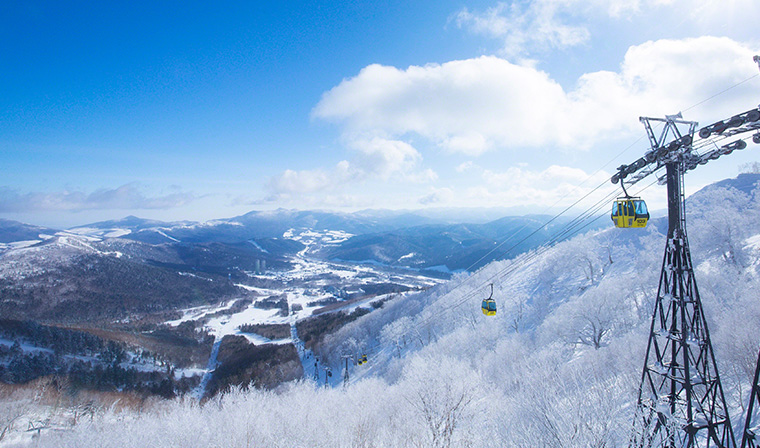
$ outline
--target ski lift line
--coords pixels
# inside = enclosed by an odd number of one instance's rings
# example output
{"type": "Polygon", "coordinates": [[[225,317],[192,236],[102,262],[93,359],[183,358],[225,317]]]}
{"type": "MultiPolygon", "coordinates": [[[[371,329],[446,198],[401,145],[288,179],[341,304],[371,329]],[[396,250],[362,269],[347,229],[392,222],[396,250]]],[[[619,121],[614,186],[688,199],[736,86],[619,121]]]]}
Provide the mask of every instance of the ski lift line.
{"type": "MultiPolygon", "coordinates": [[[[577,204],[585,199],[607,183],[606,179],[605,181],[588,193],[586,195],[539,227],[530,234],[504,252],[502,256],[507,254],[512,250],[542,229],[561,216],[577,204]]],[[[450,293],[459,288],[463,287],[471,281],[474,281],[475,277],[473,274],[449,292],[450,293]]],[[[616,193],[613,191],[602,200],[598,201],[592,208],[596,207],[599,203],[606,203],[610,197],[614,197],[616,193]]],[[[470,266],[467,270],[471,269],[484,258],[499,247],[499,245],[470,266]]],[[[572,224],[577,225],[578,219],[580,218],[576,218],[562,228],[561,231],[572,224]]],[[[466,296],[462,301],[463,303],[469,300],[476,295],[474,292],[466,296]]],[[[556,242],[558,238],[555,237],[549,240],[548,244],[550,246],[556,242]]],[[[588,216],[588,209],[579,216],[588,216]]],[[[485,267],[485,266],[472,273],[475,274],[485,267]]],[[[596,212],[600,211],[603,207],[600,207],[594,211],[596,212]]],[[[510,239],[508,239],[501,244],[502,245],[510,239]]],[[[566,232],[563,234],[567,234],[570,232],[566,232]]],[[[492,280],[497,277],[493,277],[492,280]]]]}
{"type": "Polygon", "coordinates": [[[594,203],[593,209],[590,209],[583,218],[562,229],[549,240],[549,244],[552,245],[558,242],[564,237],[573,233],[573,232],[577,232],[578,227],[584,228],[588,226],[588,223],[584,224],[584,220],[591,219],[594,221],[598,218],[605,215],[598,215],[606,206],[607,208],[607,203],[617,195],[615,194],[609,194],[603,198],[595,204],[594,203]],[[594,217],[595,214],[599,216],[594,217]]]}
{"type": "MultiPolygon", "coordinates": [[[[487,280],[486,283],[492,283],[512,273],[525,264],[533,260],[553,247],[552,245],[558,241],[563,237],[571,233],[574,229],[567,229],[560,233],[550,240],[548,244],[543,245],[534,252],[499,271],[487,280]]],[[[577,233],[594,223],[606,215],[596,213],[603,209],[608,199],[598,202],[594,214],[598,215],[575,230],[576,234],[577,233]]],[[[442,310],[446,311],[457,308],[471,299],[476,296],[475,291],[465,296],[462,300],[442,310]]],[[[656,181],[642,189],[639,193],[645,190],[656,183],[656,181]]],[[[422,324],[428,323],[426,319],[422,324]]],[[[582,224],[580,221],[576,226],[582,224]]]]}
{"type": "MultiPolygon", "coordinates": [[[[585,195],[553,217],[505,251],[500,257],[504,257],[521,244],[530,238],[567,212],[606,184],[607,184],[607,179],[600,184],[585,195]]],[[[468,267],[468,271],[478,264],[489,255],[497,250],[516,235],[528,225],[525,224],[508,238],[488,252],[475,262],[468,267]]],[[[557,203],[561,201],[561,198],[557,203]]]]}
{"type": "Polygon", "coordinates": [[[683,113],[690,110],[723,94],[751,80],[759,76],[760,74],[756,74],[752,76],[729,87],[720,92],[717,93],[691,106],[687,108],[682,110],[683,113]]]}
{"type": "MultiPolygon", "coordinates": [[[[592,219],[585,219],[577,222],[573,229],[564,229],[551,238],[547,244],[543,245],[533,252],[521,257],[508,266],[493,275],[485,281],[485,284],[491,284],[500,279],[514,272],[519,268],[543,254],[554,246],[552,245],[574,230],[577,232],[586,228],[606,215],[597,213],[606,206],[610,196],[614,197],[615,193],[614,191],[604,199],[599,201],[586,212],[587,216],[597,215],[592,219]]],[[[420,322],[415,323],[413,329],[417,331],[418,327],[428,324],[432,318],[438,316],[442,313],[457,309],[477,296],[477,288],[469,293],[464,295],[462,299],[452,304],[439,309],[437,314],[431,315],[420,322]]],[[[368,347],[367,350],[372,352],[378,347],[382,348],[372,357],[378,359],[395,348],[384,345],[378,342],[368,347]]],[[[464,286],[468,280],[474,278],[473,275],[446,293],[449,294],[464,286]]],[[[653,185],[658,182],[654,181],[636,193],[639,194],[653,185]]],[[[410,328],[401,335],[406,336],[413,330],[410,328]]],[[[366,372],[358,377],[361,378],[369,372],[366,372]]]]}
{"type": "MultiPolygon", "coordinates": [[[[519,260],[523,262],[531,261],[552,247],[551,245],[557,242],[562,238],[574,230],[575,229],[564,229],[557,233],[553,238],[548,241],[549,244],[542,246],[535,254],[531,254],[526,260],[519,260]]],[[[608,197],[597,202],[592,208],[594,209],[593,214],[596,214],[606,206],[606,202],[609,200],[610,194],[608,197]]],[[[576,233],[592,224],[605,215],[600,214],[576,230],[576,233]]],[[[510,266],[497,274],[500,276],[509,268],[515,267],[508,274],[512,272],[521,266],[511,265],[510,266]]],[[[637,192],[639,194],[658,182],[656,180],[637,192]]],[[[575,227],[580,224],[583,222],[579,222],[575,227]]]]}
{"type": "MultiPolygon", "coordinates": [[[[486,284],[510,274],[547,251],[560,239],[574,231],[579,232],[605,216],[601,214],[583,224],[589,217],[601,211],[613,192],[586,210],[562,229],[546,243],[524,257],[519,257],[511,264],[495,274],[487,280],[486,284]]],[[[586,179],[548,208],[553,207],[595,175],[643,139],[643,135],[629,145],[586,179]]],[[[506,255],[517,246],[554,221],[602,186],[600,185],[569,207],[562,211],[504,253],[506,255]]],[[[756,74],[682,110],[684,112],[695,108],[759,76],[756,74]]],[[[717,142],[734,136],[721,134],[710,136],[714,138],[700,140],[697,144],[691,145],[694,150],[712,146],[718,148],[717,142]]],[[[440,310],[442,312],[456,309],[476,296],[477,288],[465,295],[462,300],[440,310]]],[[[629,187],[634,185],[644,178],[661,170],[662,166],[657,166],[643,176],[631,179],[629,183],[629,187]]],[[[514,233],[470,266],[467,270],[471,269],[485,258],[511,239],[514,233]]],[[[464,286],[470,279],[474,279],[476,275],[472,275],[466,279],[446,294],[449,294],[464,286]]],[[[415,324],[415,330],[418,325],[425,325],[436,315],[432,315],[420,322],[415,324]]],[[[386,346],[379,351],[376,356],[384,354],[393,348],[386,346]]],[[[656,175],[656,180],[640,190],[637,195],[644,191],[658,182],[656,175]]],[[[370,346],[370,350],[383,345],[377,343],[370,346]]],[[[406,336],[409,330],[401,335],[406,336]]],[[[367,370],[360,378],[367,374],[367,370]]],[[[517,231],[524,229],[525,225],[517,231]]],[[[662,126],[658,122],[657,127],[662,126]]],[[[483,268],[479,268],[474,274],[483,268]]]]}
{"type": "MultiPolygon", "coordinates": [[[[519,268],[543,254],[554,246],[551,246],[566,235],[568,235],[574,229],[563,229],[550,240],[548,244],[543,245],[534,252],[517,260],[513,263],[496,273],[486,280],[484,284],[492,284],[496,281],[514,272],[519,268]]],[[[478,295],[477,288],[469,293],[464,295],[462,299],[452,304],[439,309],[437,314],[431,315],[419,322],[414,323],[413,329],[417,331],[417,327],[425,325],[430,322],[432,318],[438,316],[442,313],[457,309],[478,295]]],[[[597,202],[588,212],[588,216],[597,215],[592,219],[578,222],[575,227],[578,227],[576,233],[586,228],[606,215],[597,213],[606,206],[605,204],[609,201],[608,197],[597,202]]],[[[368,347],[367,351],[374,351],[375,348],[382,347],[373,357],[377,359],[382,355],[392,350],[394,347],[384,346],[378,342],[368,347]]],[[[475,276],[471,276],[446,294],[449,294],[464,286],[467,281],[475,276]]],[[[653,185],[658,182],[654,181],[637,192],[639,194],[653,185]]],[[[402,334],[402,336],[408,335],[412,330],[411,328],[402,334]]],[[[614,191],[612,195],[614,198],[614,191]]]]}
{"type": "MultiPolygon", "coordinates": [[[[547,251],[552,248],[555,243],[565,236],[570,234],[574,231],[576,233],[586,228],[606,215],[602,214],[598,214],[606,205],[610,198],[615,196],[616,192],[613,191],[584,212],[587,217],[579,221],[571,228],[563,228],[544,244],[531,253],[524,254],[517,259],[511,264],[496,273],[484,281],[483,284],[488,285],[514,272],[519,268],[543,254],[547,251]],[[588,220],[589,216],[597,215],[592,219],[588,220]]],[[[444,312],[456,309],[468,302],[473,298],[477,296],[478,288],[474,288],[470,293],[464,295],[461,300],[450,305],[440,308],[437,315],[432,315],[415,324],[414,329],[429,322],[432,318],[437,316],[444,312]]],[[[476,277],[472,275],[447,293],[447,295],[465,286],[468,281],[476,277]]],[[[656,183],[656,180],[637,192],[639,194],[656,183]]],[[[376,343],[369,347],[370,351],[383,344],[376,343]]],[[[408,335],[411,331],[411,329],[401,334],[404,336],[408,335]]],[[[383,352],[385,350],[381,350],[378,354],[383,352]]]]}
{"type": "MultiPolygon", "coordinates": [[[[495,277],[503,278],[506,275],[510,274],[527,263],[541,255],[552,247],[556,243],[565,237],[581,230],[605,215],[598,215],[590,221],[583,223],[592,216],[598,214],[606,205],[610,197],[615,195],[609,195],[593,206],[593,209],[589,211],[583,219],[577,221],[571,225],[567,226],[556,233],[543,245],[534,252],[519,260],[496,274],[495,277]]],[[[495,280],[496,278],[491,279],[495,280]]]]}
{"type": "Polygon", "coordinates": [[[599,212],[610,199],[616,196],[615,189],[583,212],[577,217],[568,223],[556,234],[547,241],[549,245],[553,244],[570,232],[587,218],[599,212]]]}
{"type": "MultiPolygon", "coordinates": [[[[521,244],[564,214],[573,207],[607,183],[607,179],[598,186],[589,192],[580,199],[571,205],[536,229],[530,234],[515,244],[502,254],[502,257],[507,254],[521,244]]],[[[475,266],[516,236],[521,231],[527,227],[527,223],[514,232],[503,241],[470,265],[466,270],[468,271],[475,267],[475,266]]],[[[565,199],[571,192],[568,192],[545,210],[549,210],[565,199]]],[[[586,181],[602,170],[600,169],[590,175],[580,184],[574,187],[573,191],[579,188],[586,181]]]]}
{"type": "MultiPolygon", "coordinates": [[[[553,244],[565,234],[569,233],[575,227],[581,223],[584,219],[597,213],[603,209],[606,203],[617,195],[616,190],[614,190],[587,209],[567,224],[565,226],[560,232],[564,232],[559,237],[555,236],[549,240],[549,244],[553,244]]],[[[588,197],[606,183],[605,181],[589,193],[548,222],[543,226],[508,250],[504,255],[529,238],[539,230],[547,225],[552,221],[577,204],[588,197]]],[[[638,195],[652,185],[651,183],[649,186],[645,187],[635,194],[638,195]]]]}
{"type": "MultiPolygon", "coordinates": [[[[551,246],[573,230],[565,230],[555,235],[547,244],[541,246],[534,252],[526,255],[493,275],[484,282],[484,284],[491,284],[507,275],[512,273],[528,262],[533,260],[553,247],[551,246]]],[[[605,207],[609,199],[605,198],[593,206],[594,210],[593,214],[597,214],[597,216],[587,222],[577,229],[575,233],[586,228],[606,215],[596,213],[605,207]]],[[[448,311],[457,308],[477,295],[475,290],[465,295],[462,300],[442,309],[441,311],[448,311]]],[[[639,194],[658,182],[654,181],[636,193],[639,194]]],[[[418,324],[423,325],[429,322],[433,315],[432,315],[418,324]]],[[[449,291],[449,294],[459,288],[463,286],[464,282],[449,291]]],[[[578,225],[583,223],[579,221],[578,225]]]]}

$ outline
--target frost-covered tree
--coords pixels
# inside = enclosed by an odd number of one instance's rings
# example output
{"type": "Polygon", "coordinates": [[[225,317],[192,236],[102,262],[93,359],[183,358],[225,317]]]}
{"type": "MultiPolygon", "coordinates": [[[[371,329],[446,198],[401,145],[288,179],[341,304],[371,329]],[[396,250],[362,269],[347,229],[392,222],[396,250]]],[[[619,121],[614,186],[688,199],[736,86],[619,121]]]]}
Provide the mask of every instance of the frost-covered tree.
{"type": "Polygon", "coordinates": [[[395,347],[396,355],[400,358],[403,350],[406,348],[410,338],[410,330],[413,324],[410,316],[404,316],[385,325],[381,330],[380,341],[386,346],[391,346],[395,347]]]}
{"type": "Polygon", "coordinates": [[[31,406],[31,400],[24,398],[23,399],[17,398],[10,400],[6,398],[0,400],[0,442],[3,440],[19,419],[27,413],[31,406]]]}
{"type": "Polygon", "coordinates": [[[608,342],[613,331],[629,329],[633,324],[633,319],[631,315],[631,306],[627,299],[626,289],[619,284],[617,280],[604,282],[596,287],[592,288],[562,304],[545,322],[543,326],[544,331],[559,336],[570,344],[588,346],[598,349],[608,342]]]}
{"type": "Polygon", "coordinates": [[[426,436],[424,446],[439,448],[447,448],[453,446],[462,446],[468,438],[458,437],[458,432],[462,432],[462,427],[470,427],[475,415],[473,411],[473,402],[482,391],[479,390],[482,381],[478,374],[466,364],[448,357],[435,359],[415,357],[406,370],[401,382],[404,398],[414,411],[419,425],[425,428],[426,436]]]}
{"type": "Polygon", "coordinates": [[[687,205],[687,209],[689,221],[688,231],[694,241],[695,251],[702,258],[714,254],[719,254],[724,261],[740,269],[746,268],[749,262],[745,240],[757,231],[757,223],[760,216],[758,212],[758,205],[751,194],[746,194],[734,188],[720,188],[714,187],[702,192],[687,205]]]}

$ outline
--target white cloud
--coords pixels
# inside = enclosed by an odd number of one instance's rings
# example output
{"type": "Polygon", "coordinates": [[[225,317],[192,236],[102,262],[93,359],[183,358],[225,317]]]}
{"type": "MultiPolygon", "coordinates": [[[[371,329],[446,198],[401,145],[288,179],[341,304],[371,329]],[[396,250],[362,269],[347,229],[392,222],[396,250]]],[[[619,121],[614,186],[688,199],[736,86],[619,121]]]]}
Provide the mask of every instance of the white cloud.
{"type": "Polygon", "coordinates": [[[310,170],[296,171],[287,169],[280,175],[269,180],[269,188],[275,191],[282,192],[315,191],[319,191],[329,187],[332,183],[331,177],[325,172],[321,170],[310,170]]]}
{"type": "Polygon", "coordinates": [[[476,166],[473,161],[467,161],[463,163],[462,163],[456,167],[456,171],[460,173],[467,171],[474,168],[476,166]]]}
{"type": "MultiPolygon", "coordinates": [[[[543,189],[550,187],[566,188],[568,186],[576,185],[588,180],[590,175],[578,168],[566,167],[553,165],[542,171],[531,171],[516,167],[512,167],[502,172],[496,172],[489,170],[484,170],[482,176],[488,185],[502,189],[506,187],[511,188],[517,187],[523,189],[530,187],[537,187],[543,189]]],[[[596,180],[600,180],[609,179],[609,175],[605,173],[601,173],[596,180]]]]}
{"type": "Polygon", "coordinates": [[[446,205],[450,205],[455,199],[455,195],[454,191],[448,188],[440,188],[432,190],[432,192],[422,197],[417,202],[422,205],[431,205],[435,204],[446,205]]]}
{"type": "Polygon", "coordinates": [[[421,171],[410,173],[405,176],[405,180],[414,183],[422,184],[434,182],[434,181],[438,180],[438,175],[433,169],[428,168],[421,171]]]}
{"type": "Polygon", "coordinates": [[[381,135],[396,139],[415,133],[453,151],[477,154],[508,141],[519,145],[544,143],[544,134],[550,132],[551,124],[540,118],[525,118],[546,115],[565,97],[561,87],[544,73],[531,68],[517,66],[497,57],[482,57],[475,59],[449,62],[441,65],[412,66],[405,70],[375,64],[364,68],[356,77],[346,80],[325,94],[312,113],[315,117],[343,124],[345,135],[381,135]]]}
{"type": "Polygon", "coordinates": [[[673,0],[671,5],[677,7],[682,11],[686,11],[690,19],[703,28],[711,28],[717,26],[724,27],[729,26],[733,28],[742,28],[751,26],[752,30],[756,32],[757,22],[757,18],[760,17],[760,3],[755,0],[683,0],[679,1],[673,0]]]}
{"type": "Polygon", "coordinates": [[[366,175],[375,176],[385,180],[398,173],[407,174],[422,160],[422,156],[416,149],[406,142],[375,137],[367,140],[355,140],[349,144],[357,150],[358,154],[354,162],[357,170],[366,175]]]}
{"type": "MultiPolygon", "coordinates": [[[[482,171],[483,184],[472,188],[468,194],[473,201],[478,200],[491,205],[497,202],[510,207],[521,206],[565,206],[560,202],[564,199],[571,198],[573,202],[591,192],[597,185],[608,183],[610,175],[605,172],[598,172],[591,175],[580,169],[553,165],[544,170],[535,171],[512,167],[502,172],[487,170],[482,171]]],[[[589,206],[602,198],[613,186],[609,183],[609,188],[600,190],[590,196],[584,206],[589,206]]]]}
{"type": "MultiPolygon", "coordinates": [[[[630,47],[618,72],[600,71],[582,75],[573,90],[566,91],[546,73],[531,67],[519,66],[497,57],[484,57],[423,66],[411,66],[405,70],[374,64],[325,93],[313,111],[314,117],[338,123],[347,141],[361,140],[362,136],[380,136],[396,145],[417,135],[450,151],[474,155],[496,148],[503,149],[533,147],[555,150],[552,146],[587,148],[603,138],[629,132],[640,133],[639,115],[659,116],[674,113],[716,93],[754,74],[758,69],[752,62],[753,50],[728,38],[701,37],[692,39],[654,41],[630,47]]],[[[719,106],[702,109],[704,119],[721,119],[717,114],[733,114],[753,105],[746,102],[757,86],[745,85],[722,95],[719,106]]]]}
{"type": "Polygon", "coordinates": [[[296,171],[288,169],[279,175],[274,177],[269,180],[267,187],[270,191],[276,194],[290,194],[295,193],[318,192],[330,189],[354,178],[357,174],[348,161],[341,161],[332,170],[328,172],[321,169],[296,171]]]}
{"type": "Polygon", "coordinates": [[[368,180],[378,180],[387,181],[391,179],[415,183],[431,182],[437,179],[437,174],[431,169],[416,169],[423,158],[416,149],[406,142],[375,137],[375,138],[351,140],[348,144],[355,152],[355,157],[350,161],[341,161],[331,170],[318,169],[297,171],[287,170],[269,180],[267,186],[270,193],[269,200],[278,201],[289,199],[293,195],[313,194],[318,192],[339,190],[348,186],[368,180]]]}
{"type": "Polygon", "coordinates": [[[748,36],[754,36],[756,27],[756,19],[760,14],[760,3],[755,0],[533,0],[525,1],[500,2],[482,12],[474,11],[464,8],[454,15],[453,19],[460,28],[497,40],[501,43],[501,55],[510,58],[525,58],[535,53],[541,53],[551,50],[558,50],[589,43],[594,37],[595,25],[602,21],[608,27],[611,20],[641,23],[642,27],[657,22],[669,24],[671,29],[684,27],[692,31],[688,35],[724,34],[737,31],[748,36]]]}
{"type": "Polygon", "coordinates": [[[547,48],[560,49],[584,43],[589,40],[590,34],[587,28],[581,25],[570,25],[564,16],[578,8],[578,1],[570,0],[537,0],[528,2],[501,2],[482,13],[474,13],[465,8],[456,14],[456,22],[459,27],[466,28],[476,33],[503,40],[502,53],[508,57],[518,56],[526,53],[528,49],[536,48],[540,49],[547,48]]]}
{"type": "Polygon", "coordinates": [[[68,191],[47,193],[37,192],[21,193],[8,187],[0,187],[0,213],[14,213],[56,211],[65,211],[78,212],[88,210],[163,210],[182,206],[196,199],[194,194],[178,191],[166,195],[149,197],[144,194],[137,183],[129,183],[113,189],[101,188],[89,194],[81,191],[68,191]]]}

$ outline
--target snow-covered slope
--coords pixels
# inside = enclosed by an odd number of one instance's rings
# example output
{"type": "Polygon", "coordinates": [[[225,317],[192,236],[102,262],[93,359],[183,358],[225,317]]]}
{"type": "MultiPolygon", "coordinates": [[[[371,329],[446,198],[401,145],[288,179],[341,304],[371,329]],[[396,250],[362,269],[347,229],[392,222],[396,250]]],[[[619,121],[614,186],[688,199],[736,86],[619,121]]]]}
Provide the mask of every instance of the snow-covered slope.
{"type": "MultiPolygon", "coordinates": [[[[237,391],[203,407],[188,403],[166,403],[153,410],[117,417],[107,412],[93,424],[78,425],[65,432],[47,432],[39,439],[39,446],[122,446],[126,445],[241,446],[425,446],[526,447],[625,446],[628,439],[665,240],[656,222],[647,229],[634,231],[611,229],[586,235],[506,261],[495,262],[470,275],[460,274],[449,282],[406,299],[387,302],[382,309],[350,323],[329,339],[321,354],[332,361],[337,373],[341,354],[368,353],[369,364],[350,367],[350,386],[324,390],[307,381],[273,392],[237,391]],[[482,316],[478,306],[493,282],[500,312],[493,318],[482,316]]],[[[718,187],[689,199],[688,229],[697,278],[735,431],[740,433],[742,411],[760,343],[756,330],[760,324],[760,251],[760,207],[756,194],[718,187]]]]}

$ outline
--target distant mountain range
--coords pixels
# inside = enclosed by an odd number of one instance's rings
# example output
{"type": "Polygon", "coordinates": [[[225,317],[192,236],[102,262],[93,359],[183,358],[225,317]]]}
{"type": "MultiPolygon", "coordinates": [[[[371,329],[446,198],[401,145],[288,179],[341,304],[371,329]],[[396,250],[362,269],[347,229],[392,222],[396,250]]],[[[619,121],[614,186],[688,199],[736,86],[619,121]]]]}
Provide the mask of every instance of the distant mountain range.
{"type": "Polygon", "coordinates": [[[21,223],[16,221],[0,219],[0,243],[12,243],[14,242],[40,240],[41,239],[40,235],[52,236],[60,230],[21,223]]]}
{"type": "Polygon", "coordinates": [[[271,211],[255,211],[236,217],[209,221],[201,223],[189,222],[177,222],[169,223],[145,220],[132,216],[116,221],[99,222],[73,229],[91,228],[104,231],[124,229],[131,231],[121,237],[156,244],[168,242],[212,242],[235,243],[255,239],[280,238],[290,229],[310,229],[316,231],[336,230],[354,234],[388,231],[394,229],[441,222],[433,219],[411,213],[371,212],[344,213],[317,211],[303,211],[279,209],[271,211]]]}
{"type": "MultiPolygon", "coordinates": [[[[568,221],[560,219],[554,222],[551,227],[542,228],[543,224],[550,220],[550,216],[507,217],[484,223],[449,223],[441,217],[433,218],[410,212],[372,211],[341,213],[318,211],[300,211],[279,209],[272,211],[254,211],[241,216],[204,222],[164,222],[129,216],[124,219],[98,222],[61,231],[4,220],[0,228],[0,241],[7,243],[24,241],[24,245],[42,244],[53,235],[67,235],[106,241],[128,240],[159,247],[167,246],[181,248],[177,250],[189,257],[193,247],[225,246],[224,252],[243,250],[250,255],[265,259],[274,267],[280,258],[304,249],[297,236],[306,231],[323,232],[340,232],[345,236],[339,240],[313,246],[308,255],[326,259],[354,262],[366,262],[419,269],[432,269],[445,272],[475,268],[495,259],[512,256],[534,247],[547,239],[555,227],[568,221]]],[[[206,260],[204,266],[219,265],[206,260]]],[[[479,211],[478,218],[488,215],[479,211]]]]}
{"type": "Polygon", "coordinates": [[[550,238],[556,228],[567,223],[569,219],[560,219],[545,227],[551,216],[527,216],[525,217],[509,217],[482,224],[474,224],[424,225],[356,236],[339,245],[325,247],[319,254],[325,258],[345,260],[355,262],[374,262],[394,266],[403,266],[412,268],[451,271],[476,269],[494,260],[513,256],[538,246],[550,238]]]}
{"type": "MultiPolygon", "coordinates": [[[[569,218],[559,218],[544,226],[552,217],[535,215],[508,217],[486,221],[494,212],[478,209],[468,214],[467,210],[405,211],[371,210],[349,213],[277,209],[272,211],[255,211],[235,217],[204,222],[164,222],[129,216],[119,220],[98,222],[65,230],[59,230],[0,219],[0,254],[20,248],[52,246],[70,251],[72,240],[90,246],[98,244],[103,252],[122,252],[130,259],[161,266],[222,274],[239,269],[253,269],[253,260],[265,260],[271,268],[288,266],[288,258],[308,247],[308,255],[317,258],[358,263],[370,263],[423,270],[445,271],[473,270],[496,259],[511,257],[536,247],[549,239],[568,223],[569,218]],[[335,232],[336,237],[308,242],[309,232],[335,232]],[[452,217],[472,216],[474,223],[451,222],[452,217]],[[61,244],[62,239],[70,244],[61,244]]],[[[760,179],[760,174],[742,174],[735,178],[721,181],[704,188],[732,187],[745,192],[752,191],[760,179]]],[[[609,223],[603,219],[595,223],[596,227],[604,227],[609,223]]]]}
{"type": "MultiPolygon", "coordinates": [[[[356,213],[334,213],[318,211],[276,210],[199,223],[153,221],[130,216],[120,220],[99,222],[66,230],[54,229],[0,219],[0,315],[10,318],[73,321],[122,318],[138,313],[148,314],[166,312],[184,307],[211,304],[241,294],[236,284],[250,280],[250,274],[265,266],[269,272],[291,270],[304,257],[346,263],[368,263],[393,268],[413,269],[421,274],[440,277],[462,270],[472,271],[494,260],[509,258],[536,247],[558,235],[570,218],[557,218],[547,226],[550,216],[508,217],[481,223],[450,223],[438,218],[407,212],[367,211],[356,213]]],[[[760,174],[744,174],[712,185],[690,196],[690,201],[715,188],[734,188],[751,193],[760,179],[760,174]]],[[[651,225],[660,228],[667,225],[667,218],[651,219],[651,225]]],[[[598,227],[610,226],[608,219],[600,219],[594,224],[598,227]]]]}

